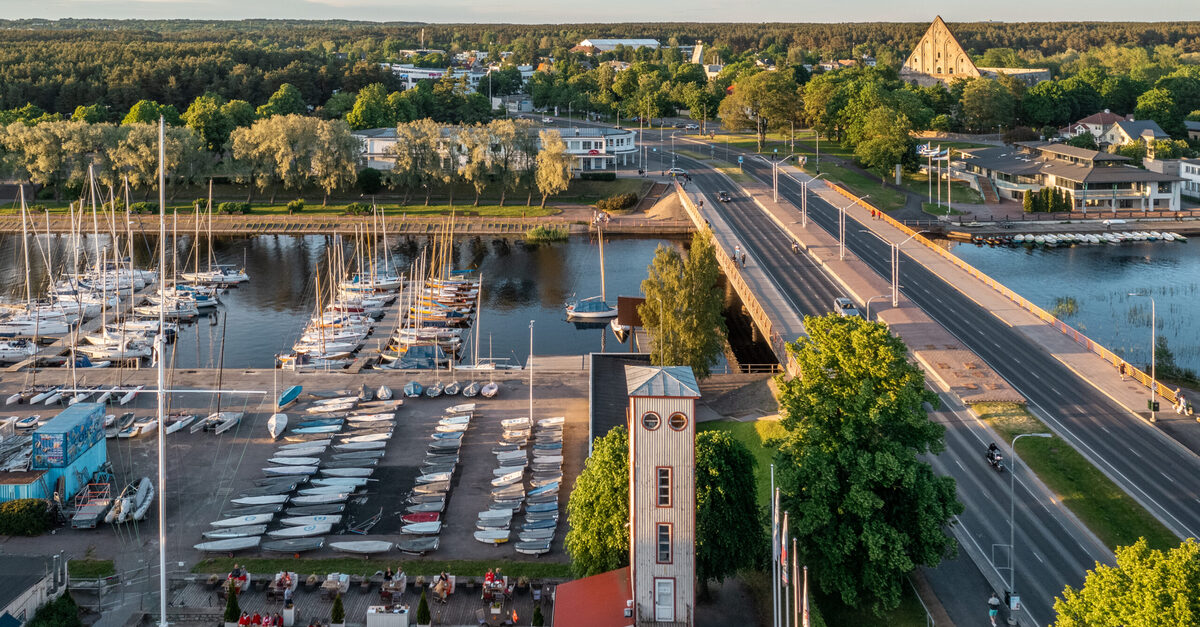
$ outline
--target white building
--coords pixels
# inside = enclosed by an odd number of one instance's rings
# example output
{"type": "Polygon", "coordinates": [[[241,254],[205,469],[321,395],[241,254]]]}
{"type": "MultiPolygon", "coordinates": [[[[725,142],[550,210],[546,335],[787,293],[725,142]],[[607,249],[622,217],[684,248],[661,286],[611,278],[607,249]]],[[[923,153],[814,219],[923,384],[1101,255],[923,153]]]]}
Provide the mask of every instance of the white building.
{"type": "Polygon", "coordinates": [[[578,46],[582,48],[591,48],[597,52],[606,52],[614,50],[619,46],[636,49],[646,47],[653,49],[659,49],[660,43],[654,39],[584,39],[578,46]]]}
{"type": "Polygon", "coordinates": [[[1192,202],[1200,201],[1200,159],[1180,159],[1179,171],[1178,174],[1183,180],[1181,188],[1181,195],[1188,197],[1192,202]]]}
{"type": "Polygon", "coordinates": [[[28,622],[43,605],[58,598],[65,591],[67,578],[65,561],[58,556],[53,557],[5,555],[0,557],[0,619],[7,615],[17,620],[22,625],[28,622]]]}

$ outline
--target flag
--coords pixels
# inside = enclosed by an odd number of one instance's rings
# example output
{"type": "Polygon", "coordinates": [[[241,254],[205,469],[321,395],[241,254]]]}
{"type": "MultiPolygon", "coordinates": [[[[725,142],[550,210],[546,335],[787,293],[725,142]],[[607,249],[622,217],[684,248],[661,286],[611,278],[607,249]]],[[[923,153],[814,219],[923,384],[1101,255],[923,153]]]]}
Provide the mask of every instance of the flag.
{"type": "Polygon", "coordinates": [[[519,620],[517,611],[514,608],[511,613],[511,619],[514,624],[516,624],[519,620]]]}
{"type": "Polygon", "coordinates": [[[804,571],[802,615],[802,620],[801,627],[810,627],[809,606],[807,592],[807,576],[808,570],[806,565],[804,571]]]}
{"type": "Polygon", "coordinates": [[[781,547],[780,555],[781,571],[781,578],[782,582],[785,586],[789,584],[788,573],[788,542],[787,538],[788,526],[788,515],[785,511],[783,521],[781,547]]]}
{"type": "Polygon", "coordinates": [[[773,561],[777,560],[779,555],[779,489],[775,490],[772,513],[773,517],[772,530],[772,557],[773,561]]]}

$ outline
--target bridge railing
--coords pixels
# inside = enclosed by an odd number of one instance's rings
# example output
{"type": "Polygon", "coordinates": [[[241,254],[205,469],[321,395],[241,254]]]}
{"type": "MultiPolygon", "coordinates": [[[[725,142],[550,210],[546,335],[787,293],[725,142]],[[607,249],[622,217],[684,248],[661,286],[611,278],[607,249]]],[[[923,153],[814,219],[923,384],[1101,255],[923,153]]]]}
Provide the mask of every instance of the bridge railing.
{"type": "MultiPolygon", "coordinates": [[[[759,303],[754,293],[742,278],[737,262],[730,257],[710,228],[709,233],[715,248],[715,254],[722,271],[736,291],[753,320],[769,341],[773,352],[781,364],[788,364],[790,357],[786,348],[786,342],[780,333],[774,330],[770,317],[759,303]]],[[[708,229],[708,222],[702,215],[680,183],[675,181],[675,189],[686,211],[698,229],[708,229]]]]}
{"type": "Polygon", "coordinates": [[[1177,401],[1174,391],[1160,382],[1155,382],[1149,375],[1106,348],[1004,285],[961,259],[908,226],[900,222],[866,202],[857,199],[857,197],[837,184],[826,182],[828,186],[838,193],[850,199],[867,211],[874,210],[880,218],[968,273],[986,284],[1019,306],[1035,315],[1040,319],[1091,352],[1100,356],[1119,370],[1123,364],[1126,374],[1149,389],[1156,390],[1158,395],[1173,403],[1177,401]]]}

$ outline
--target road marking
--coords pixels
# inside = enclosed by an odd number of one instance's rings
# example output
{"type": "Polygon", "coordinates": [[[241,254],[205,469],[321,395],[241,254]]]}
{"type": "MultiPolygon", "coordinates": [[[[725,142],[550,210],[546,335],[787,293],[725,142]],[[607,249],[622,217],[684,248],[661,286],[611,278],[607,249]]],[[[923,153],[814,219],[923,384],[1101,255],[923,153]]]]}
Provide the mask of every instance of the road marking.
{"type": "Polygon", "coordinates": [[[955,462],[963,472],[967,472],[965,468],[959,460],[955,459],[955,462]]]}
{"type": "Polygon", "coordinates": [[[1144,457],[1138,452],[1136,448],[1132,448],[1128,449],[1133,453],[1140,458],[1144,457]]]}
{"type": "Polygon", "coordinates": [[[1163,476],[1173,483],[1177,482],[1169,475],[1161,471],[1159,471],[1162,476],[1163,476]]]}
{"type": "Polygon", "coordinates": [[[1044,564],[1045,563],[1036,552],[1033,552],[1034,557],[1038,559],[1039,562],[1044,564]]]}

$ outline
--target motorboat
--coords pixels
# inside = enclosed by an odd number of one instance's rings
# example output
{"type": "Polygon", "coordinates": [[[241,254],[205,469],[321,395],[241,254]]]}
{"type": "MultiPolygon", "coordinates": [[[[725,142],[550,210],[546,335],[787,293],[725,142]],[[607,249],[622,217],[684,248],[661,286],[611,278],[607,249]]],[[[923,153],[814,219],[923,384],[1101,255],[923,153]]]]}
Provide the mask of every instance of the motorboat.
{"type": "Polygon", "coordinates": [[[607,319],[617,317],[617,307],[611,305],[606,302],[599,296],[586,298],[570,303],[566,307],[566,312],[568,319],[607,319]]]}

